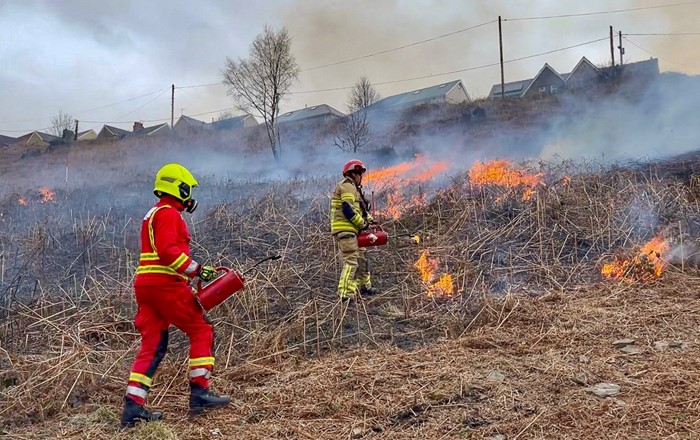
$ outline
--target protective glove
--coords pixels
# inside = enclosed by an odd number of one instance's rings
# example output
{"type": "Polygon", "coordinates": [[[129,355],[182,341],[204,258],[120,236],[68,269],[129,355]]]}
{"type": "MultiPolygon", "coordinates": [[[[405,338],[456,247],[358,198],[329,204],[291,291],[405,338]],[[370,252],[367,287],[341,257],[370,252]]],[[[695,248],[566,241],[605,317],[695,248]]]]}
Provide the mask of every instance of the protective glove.
{"type": "Polygon", "coordinates": [[[197,274],[202,281],[208,282],[218,277],[218,273],[215,267],[211,266],[200,265],[199,269],[197,274]]]}

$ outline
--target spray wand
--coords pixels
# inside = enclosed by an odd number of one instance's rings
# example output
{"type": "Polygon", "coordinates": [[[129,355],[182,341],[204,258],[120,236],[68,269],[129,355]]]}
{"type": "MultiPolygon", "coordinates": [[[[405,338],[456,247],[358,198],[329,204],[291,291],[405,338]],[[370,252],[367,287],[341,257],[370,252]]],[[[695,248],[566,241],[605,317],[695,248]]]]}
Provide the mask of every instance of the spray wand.
{"type": "Polygon", "coordinates": [[[250,272],[258,266],[263,263],[267,261],[273,260],[277,260],[281,258],[281,255],[276,254],[276,255],[269,256],[260,260],[255,263],[250,267],[243,272],[242,275],[244,275],[250,272]]]}

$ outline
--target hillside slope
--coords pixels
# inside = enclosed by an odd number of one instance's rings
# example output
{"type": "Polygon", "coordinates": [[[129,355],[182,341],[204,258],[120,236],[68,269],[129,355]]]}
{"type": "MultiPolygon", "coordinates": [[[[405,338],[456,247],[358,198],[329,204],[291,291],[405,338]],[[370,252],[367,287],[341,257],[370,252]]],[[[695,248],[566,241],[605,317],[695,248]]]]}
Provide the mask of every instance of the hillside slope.
{"type": "Polygon", "coordinates": [[[308,360],[280,355],[219,369],[214,386],[234,396],[232,407],[191,421],[185,412],[186,396],[182,364],[166,358],[151,400],[152,406],[166,410],[168,420],[124,432],[117,431],[121,392],[118,380],[83,392],[90,396],[88,403],[61,410],[58,415],[31,426],[12,427],[11,414],[4,413],[6,436],[21,438],[142,438],[167,439],[216,438],[314,438],[323,439],[356,438],[380,439],[495,438],[498,434],[510,439],[696,438],[700,425],[700,350],[697,332],[700,320],[700,278],[671,272],[652,285],[641,287],[626,285],[597,285],[585,290],[547,293],[535,299],[510,294],[501,300],[489,299],[483,301],[470,326],[460,336],[413,351],[404,351],[390,346],[359,349],[308,360]],[[606,398],[595,397],[587,388],[602,381],[620,385],[619,395],[606,398]],[[612,344],[615,340],[631,337],[642,352],[628,355],[612,344]],[[662,341],[683,343],[667,349],[662,341]]]}

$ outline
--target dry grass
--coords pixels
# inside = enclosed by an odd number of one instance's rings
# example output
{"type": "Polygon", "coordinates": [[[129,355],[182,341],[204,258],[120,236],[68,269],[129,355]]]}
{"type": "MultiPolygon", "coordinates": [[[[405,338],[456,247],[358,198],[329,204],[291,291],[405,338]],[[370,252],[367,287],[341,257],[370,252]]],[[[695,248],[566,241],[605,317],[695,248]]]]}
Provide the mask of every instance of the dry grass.
{"type": "MultiPolygon", "coordinates": [[[[214,387],[235,397],[232,408],[191,421],[185,413],[187,340],[176,331],[150,397],[151,405],[168,411],[167,421],[121,433],[116,426],[125,379],[138,339],[131,323],[135,308],[130,289],[138,224],[122,212],[60,214],[61,204],[30,208],[57,214],[35,222],[22,207],[7,213],[0,243],[7,262],[0,273],[3,288],[0,363],[0,418],[7,434],[21,438],[209,438],[220,434],[230,438],[480,438],[501,434],[510,438],[693,438],[698,427],[697,376],[698,277],[688,262],[669,267],[661,280],[645,285],[601,281],[599,267],[616,253],[639,245],[663,229],[674,244],[695,242],[699,207],[692,174],[685,182],[668,176],[671,166],[607,170],[589,166],[533,164],[546,178],[532,201],[523,201],[518,189],[474,188],[461,176],[423,207],[385,225],[394,235],[420,230],[425,242],[418,247],[398,238],[385,248],[372,250],[373,269],[383,294],[345,307],[333,297],[339,266],[325,227],[327,180],[268,186],[222,184],[211,189],[211,198],[230,200],[194,220],[195,254],[208,261],[241,268],[270,253],[280,252],[284,259],[248,276],[248,288],[210,314],[217,328],[217,371],[214,387]],[[458,295],[447,299],[428,299],[412,264],[424,248],[441,259],[440,270],[454,274],[458,295]],[[616,398],[602,400],[585,391],[586,385],[612,381],[623,388],[616,398]],[[628,356],[611,345],[614,340],[625,337],[635,338],[643,353],[628,356]],[[685,341],[687,347],[656,351],[654,341],[685,341]],[[502,382],[487,379],[494,370],[506,376],[502,382]]],[[[78,194],[64,195],[75,204],[78,194]]]]}

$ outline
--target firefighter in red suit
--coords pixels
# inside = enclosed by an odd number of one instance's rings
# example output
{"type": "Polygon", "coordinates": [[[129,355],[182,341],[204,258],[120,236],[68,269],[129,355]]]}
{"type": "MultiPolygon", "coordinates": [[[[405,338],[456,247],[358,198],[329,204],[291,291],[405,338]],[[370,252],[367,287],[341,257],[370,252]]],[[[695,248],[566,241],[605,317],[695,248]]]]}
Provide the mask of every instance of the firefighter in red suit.
{"type": "Polygon", "coordinates": [[[149,411],[144,406],[155,373],[167,350],[169,325],[174,325],[189,337],[190,343],[189,376],[191,392],[190,399],[190,409],[192,413],[199,413],[203,410],[227,405],[231,399],[227,396],[220,396],[209,391],[209,379],[214,366],[213,345],[213,327],[196,301],[189,283],[191,278],[198,277],[204,281],[210,281],[218,275],[213,267],[198,264],[190,256],[190,236],[181,211],[193,212],[198,204],[192,196],[192,189],[199,184],[186,168],[178,164],[166,164],[157,172],[153,193],[160,199],[144,216],[141,233],[141,253],[134,284],[138,311],[135,318],[135,325],[141,335],[141,345],[132,366],[128,383],[121,422],[121,427],[133,427],[137,421],[154,421],[162,418],[162,413],[149,411]]]}

